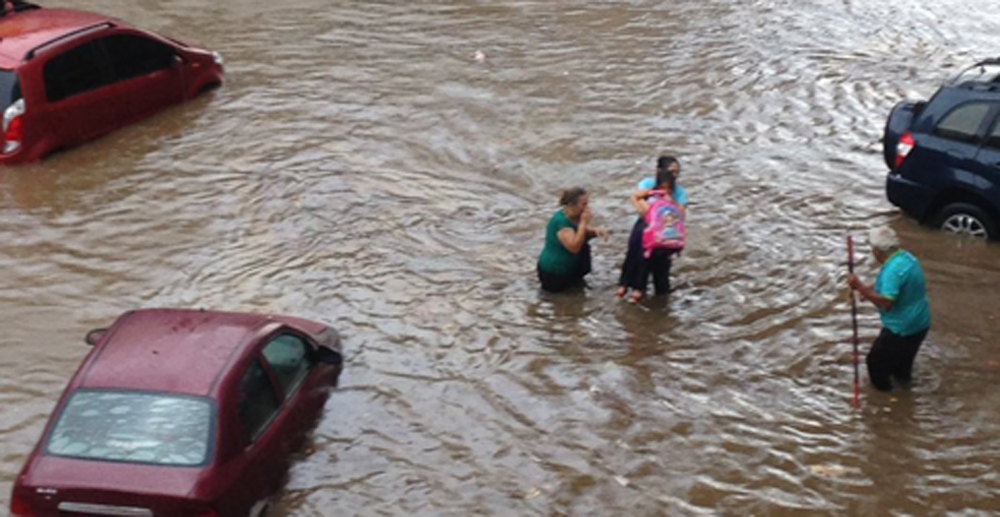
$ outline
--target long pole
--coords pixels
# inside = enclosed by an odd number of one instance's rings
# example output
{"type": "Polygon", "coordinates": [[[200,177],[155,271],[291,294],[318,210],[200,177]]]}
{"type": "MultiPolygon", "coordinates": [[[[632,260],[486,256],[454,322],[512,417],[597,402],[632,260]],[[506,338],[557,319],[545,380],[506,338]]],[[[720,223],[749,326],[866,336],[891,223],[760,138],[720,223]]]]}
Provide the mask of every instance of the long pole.
{"type": "MultiPolygon", "coordinates": [[[[853,335],[853,358],[854,380],[854,395],[853,402],[855,409],[860,406],[859,367],[859,345],[856,296],[853,287],[851,290],[851,302],[853,335]]],[[[850,234],[847,238],[848,258],[848,265],[849,273],[854,274],[854,263],[853,240],[850,234]]]]}

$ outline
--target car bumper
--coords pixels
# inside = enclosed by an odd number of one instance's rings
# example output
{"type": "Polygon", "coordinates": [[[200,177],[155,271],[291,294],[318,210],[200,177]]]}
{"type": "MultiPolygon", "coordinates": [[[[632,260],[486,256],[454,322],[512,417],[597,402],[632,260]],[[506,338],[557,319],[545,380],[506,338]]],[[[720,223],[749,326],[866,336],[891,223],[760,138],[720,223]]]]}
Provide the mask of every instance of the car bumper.
{"type": "Polygon", "coordinates": [[[909,180],[894,172],[890,172],[887,177],[886,192],[888,200],[903,211],[919,220],[923,220],[932,201],[932,191],[925,186],[909,180]]]}

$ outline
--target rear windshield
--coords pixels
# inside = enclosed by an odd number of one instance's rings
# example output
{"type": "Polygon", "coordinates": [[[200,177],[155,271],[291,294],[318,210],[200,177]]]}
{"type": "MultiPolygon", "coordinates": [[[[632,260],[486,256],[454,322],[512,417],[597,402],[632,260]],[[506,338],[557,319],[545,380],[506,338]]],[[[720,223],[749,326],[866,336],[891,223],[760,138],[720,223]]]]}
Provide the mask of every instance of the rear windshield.
{"type": "Polygon", "coordinates": [[[209,450],[212,415],[212,405],[208,399],[162,394],[138,392],[117,392],[80,390],[73,395],[60,416],[47,444],[47,451],[50,455],[87,459],[176,466],[197,466],[205,463],[209,450]]]}
{"type": "Polygon", "coordinates": [[[21,98],[20,88],[17,73],[7,70],[0,70],[0,106],[4,108],[17,100],[21,98]]]}

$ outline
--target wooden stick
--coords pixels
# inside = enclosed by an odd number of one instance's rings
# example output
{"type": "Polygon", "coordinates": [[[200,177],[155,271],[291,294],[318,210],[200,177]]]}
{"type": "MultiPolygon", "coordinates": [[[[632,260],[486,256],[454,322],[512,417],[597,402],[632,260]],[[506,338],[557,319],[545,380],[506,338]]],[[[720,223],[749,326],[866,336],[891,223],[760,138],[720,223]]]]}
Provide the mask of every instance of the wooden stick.
{"type": "MultiPolygon", "coordinates": [[[[854,393],[853,404],[855,408],[860,407],[859,367],[859,346],[856,295],[852,286],[851,295],[852,325],[853,329],[853,357],[854,379],[854,393]]],[[[848,258],[848,265],[849,273],[854,274],[854,263],[853,240],[850,234],[847,238],[848,258]]]]}

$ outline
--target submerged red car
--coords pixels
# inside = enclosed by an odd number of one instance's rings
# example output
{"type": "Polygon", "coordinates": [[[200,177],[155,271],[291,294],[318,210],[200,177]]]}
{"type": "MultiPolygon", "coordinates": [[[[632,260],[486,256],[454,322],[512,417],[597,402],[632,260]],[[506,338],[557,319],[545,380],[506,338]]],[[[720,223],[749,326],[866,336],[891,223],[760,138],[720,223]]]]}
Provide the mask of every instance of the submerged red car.
{"type": "Polygon", "coordinates": [[[86,339],[94,347],[68,385],[42,435],[15,482],[10,507],[14,516],[260,516],[274,494],[283,484],[292,452],[301,445],[318,417],[343,368],[339,333],[324,324],[286,316],[175,309],[148,309],[125,313],[108,329],[91,330],[86,339]]]}
{"type": "Polygon", "coordinates": [[[0,165],[36,161],[53,152],[78,145],[140,120],[222,84],[224,78],[222,60],[219,54],[135,28],[108,16],[68,9],[48,9],[26,2],[0,1],[0,137],[0,165]]]}

